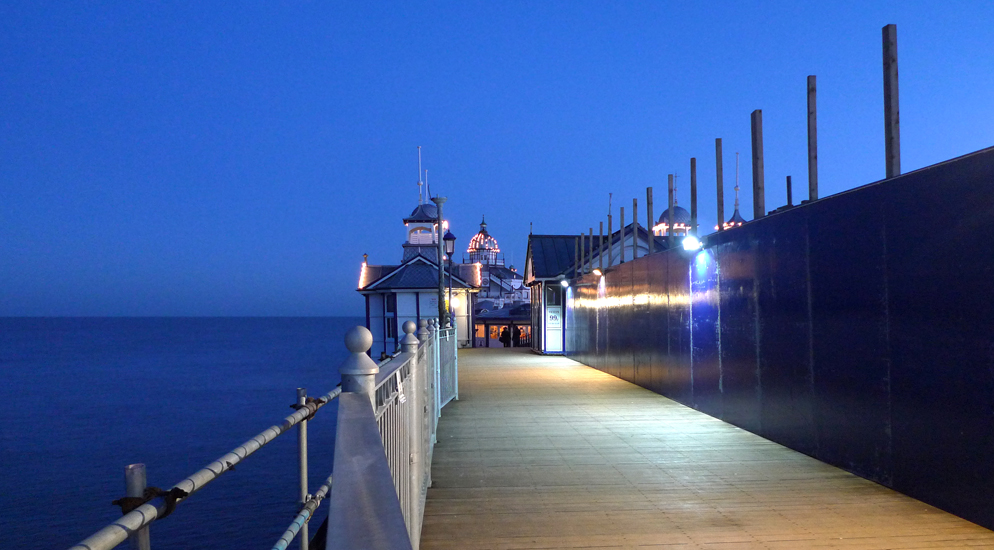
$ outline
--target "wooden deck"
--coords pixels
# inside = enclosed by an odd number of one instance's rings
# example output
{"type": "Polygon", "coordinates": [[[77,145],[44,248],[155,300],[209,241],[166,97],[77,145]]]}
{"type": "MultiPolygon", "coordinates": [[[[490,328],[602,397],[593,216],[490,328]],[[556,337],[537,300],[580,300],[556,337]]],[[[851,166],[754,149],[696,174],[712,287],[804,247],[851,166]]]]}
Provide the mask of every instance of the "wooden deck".
{"type": "Polygon", "coordinates": [[[443,410],[433,462],[433,485],[428,493],[421,549],[549,548],[760,549],[840,548],[849,549],[994,548],[993,532],[720,421],[638,387],[568,359],[538,356],[512,349],[460,350],[460,401],[451,403],[443,410]]]}

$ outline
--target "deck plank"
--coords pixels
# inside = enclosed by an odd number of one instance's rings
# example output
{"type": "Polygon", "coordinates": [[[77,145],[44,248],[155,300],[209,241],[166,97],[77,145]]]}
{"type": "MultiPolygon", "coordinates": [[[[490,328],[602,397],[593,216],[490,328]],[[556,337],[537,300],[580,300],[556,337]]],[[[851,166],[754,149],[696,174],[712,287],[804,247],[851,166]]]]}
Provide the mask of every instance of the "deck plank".
{"type": "Polygon", "coordinates": [[[994,548],[994,532],[791,450],[648,391],[568,359],[539,356],[515,350],[460,350],[460,400],[447,405],[440,421],[421,542],[421,549],[545,549],[556,548],[685,550],[792,549],[805,548],[863,550],[879,549],[994,548]]]}

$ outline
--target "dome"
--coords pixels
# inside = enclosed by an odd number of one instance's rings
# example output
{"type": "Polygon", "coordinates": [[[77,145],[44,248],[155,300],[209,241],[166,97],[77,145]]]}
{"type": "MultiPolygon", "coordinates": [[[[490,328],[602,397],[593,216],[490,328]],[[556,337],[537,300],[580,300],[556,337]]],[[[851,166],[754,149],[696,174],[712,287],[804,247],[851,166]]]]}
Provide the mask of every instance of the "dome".
{"type": "Polygon", "coordinates": [[[467,252],[484,251],[489,251],[500,252],[496,239],[488,234],[486,230],[485,224],[481,224],[481,230],[471,238],[467,252]]]}
{"type": "Polygon", "coordinates": [[[740,214],[738,208],[736,208],[731,218],[723,224],[724,229],[728,229],[734,227],[740,226],[747,222],[740,214]]]}
{"type": "Polygon", "coordinates": [[[404,223],[412,223],[437,222],[437,205],[425,203],[417,206],[408,217],[404,218],[404,223]]]}
{"type": "MultiPolygon", "coordinates": [[[[685,225],[689,225],[691,221],[691,215],[687,210],[677,205],[674,205],[674,211],[673,222],[675,227],[681,224],[685,225]]],[[[662,224],[669,224],[669,209],[666,209],[660,216],[657,223],[662,224]]]]}
{"type": "Polygon", "coordinates": [[[504,265],[503,255],[501,253],[496,239],[487,233],[487,225],[484,218],[480,225],[480,231],[471,238],[467,251],[469,255],[470,262],[491,265],[504,265]]]}

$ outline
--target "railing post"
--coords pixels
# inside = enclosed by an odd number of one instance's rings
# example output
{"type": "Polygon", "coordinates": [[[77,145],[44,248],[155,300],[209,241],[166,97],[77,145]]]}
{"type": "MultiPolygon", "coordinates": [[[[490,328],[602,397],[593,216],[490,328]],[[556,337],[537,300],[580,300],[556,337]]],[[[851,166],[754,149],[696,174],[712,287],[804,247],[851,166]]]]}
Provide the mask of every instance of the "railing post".
{"type": "Polygon", "coordinates": [[[365,353],[370,349],[373,342],[373,338],[369,330],[361,326],[355,326],[345,334],[345,343],[351,354],[340,366],[340,370],[343,392],[358,393],[368,395],[374,412],[376,408],[375,397],[375,378],[379,370],[377,364],[365,353]]]}
{"type": "Polygon", "coordinates": [[[401,351],[404,353],[416,353],[419,345],[419,340],[414,334],[416,327],[415,323],[409,320],[404,323],[402,327],[405,335],[401,340],[401,351]]]}
{"type": "Polygon", "coordinates": [[[437,424],[437,419],[440,417],[442,405],[441,404],[441,366],[442,342],[441,338],[444,328],[440,323],[436,326],[435,337],[435,345],[437,352],[435,356],[435,364],[433,369],[434,381],[435,418],[437,424]]]}
{"type": "Polygon", "coordinates": [[[405,335],[401,341],[402,352],[410,355],[406,392],[410,401],[405,433],[408,443],[409,456],[407,458],[409,465],[407,484],[410,497],[406,505],[406,511],[413,549],[418,550],[423,516],[422,485],[424,464],[423,437],[424,416],[422,371],[423,365],[418,361],[420,341],[415,335],[416,324],[412,321],[408,321],[403,324],[405,335]]]}
{"type": "MultiPolygon", "coordinates": [[[[454,337],[453,350],[453,359],[452,372],[454,387],[454,400],[459,400],[458,383],[458,339],[454,337]]],[[[454,335],[456,332],[454,329],[454,335]]]]}
{"type": "MultiPolygon", "coordinates": [[[[144,498],[144,494],[147,484],[146,468],[144,463],[127,465],[125,472],[126,492],[126,497],[131,497],[144,498]]],[[[150,537],[147,525],[133,534],[129,538],[132,550],[150,550],[150,537]]]]}
{"type": "Polygon", "coordinates": [[[438,367],[440,358],[440,328],[433,318],[429,323],[430,336],[432,340],[432,346],[429,370],[426,374],[428,389],[431,393],[432,397],[431,423],[432,429],[432,444],[437,442],[436,426],[439,415],[439,371],[438,367]]]}
{"type": "Polygon", "coordinates": [[[418,329],[416,333],[417,337],[420,342],[426,342],[429,336],[427,328],[428,321],[425,319],[420,319],[418,322],[418,329]]]}
{"type": "MultiPolygon", "coordinates": [[[[306,504],[309,498],[308,489],[308,461],[307,438],[307,420],[303,420],[298,425],[298,445],[299,467],[300,489],[300,504],[301,508],[306,504]]],[[[305,522],[301,527],[298,535],[300,548],[302,550],[309,550],[309,539],[308,524],[305,522]]],[[[297,388],[297,404],[300,406],[306,406],[307,395],[306,388],[297,388]]]]}

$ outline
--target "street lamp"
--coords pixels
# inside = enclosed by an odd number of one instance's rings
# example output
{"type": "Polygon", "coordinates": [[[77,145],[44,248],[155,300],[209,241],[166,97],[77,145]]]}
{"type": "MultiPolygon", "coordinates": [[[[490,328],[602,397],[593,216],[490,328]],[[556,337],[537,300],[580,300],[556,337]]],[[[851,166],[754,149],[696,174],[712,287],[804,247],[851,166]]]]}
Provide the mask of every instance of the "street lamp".
{"type": "Polygon", "coordinates": [[[438,319],[440,324],[440,328],[445,326],[446,314],[444,288],[444,268],[442,262],[443,248],[442,235],[443,225],[442,206],[447,201],[446,197],[435,196],[431,200],[437,205],[436,217],[437,218],[435,235],[437,246],[438,276],[438,319]]]}
{"type": "Polygon", "coordinates": [[[449,277],[448,300],[449,306],[448,319],[451,324],[453,315],[452,306],[452,255],[454,254],[456,237],[449,231],[447,231],[443,238],[445,247],[445,251],[448,258],[449,265],[448,267],[449,277]]]}

